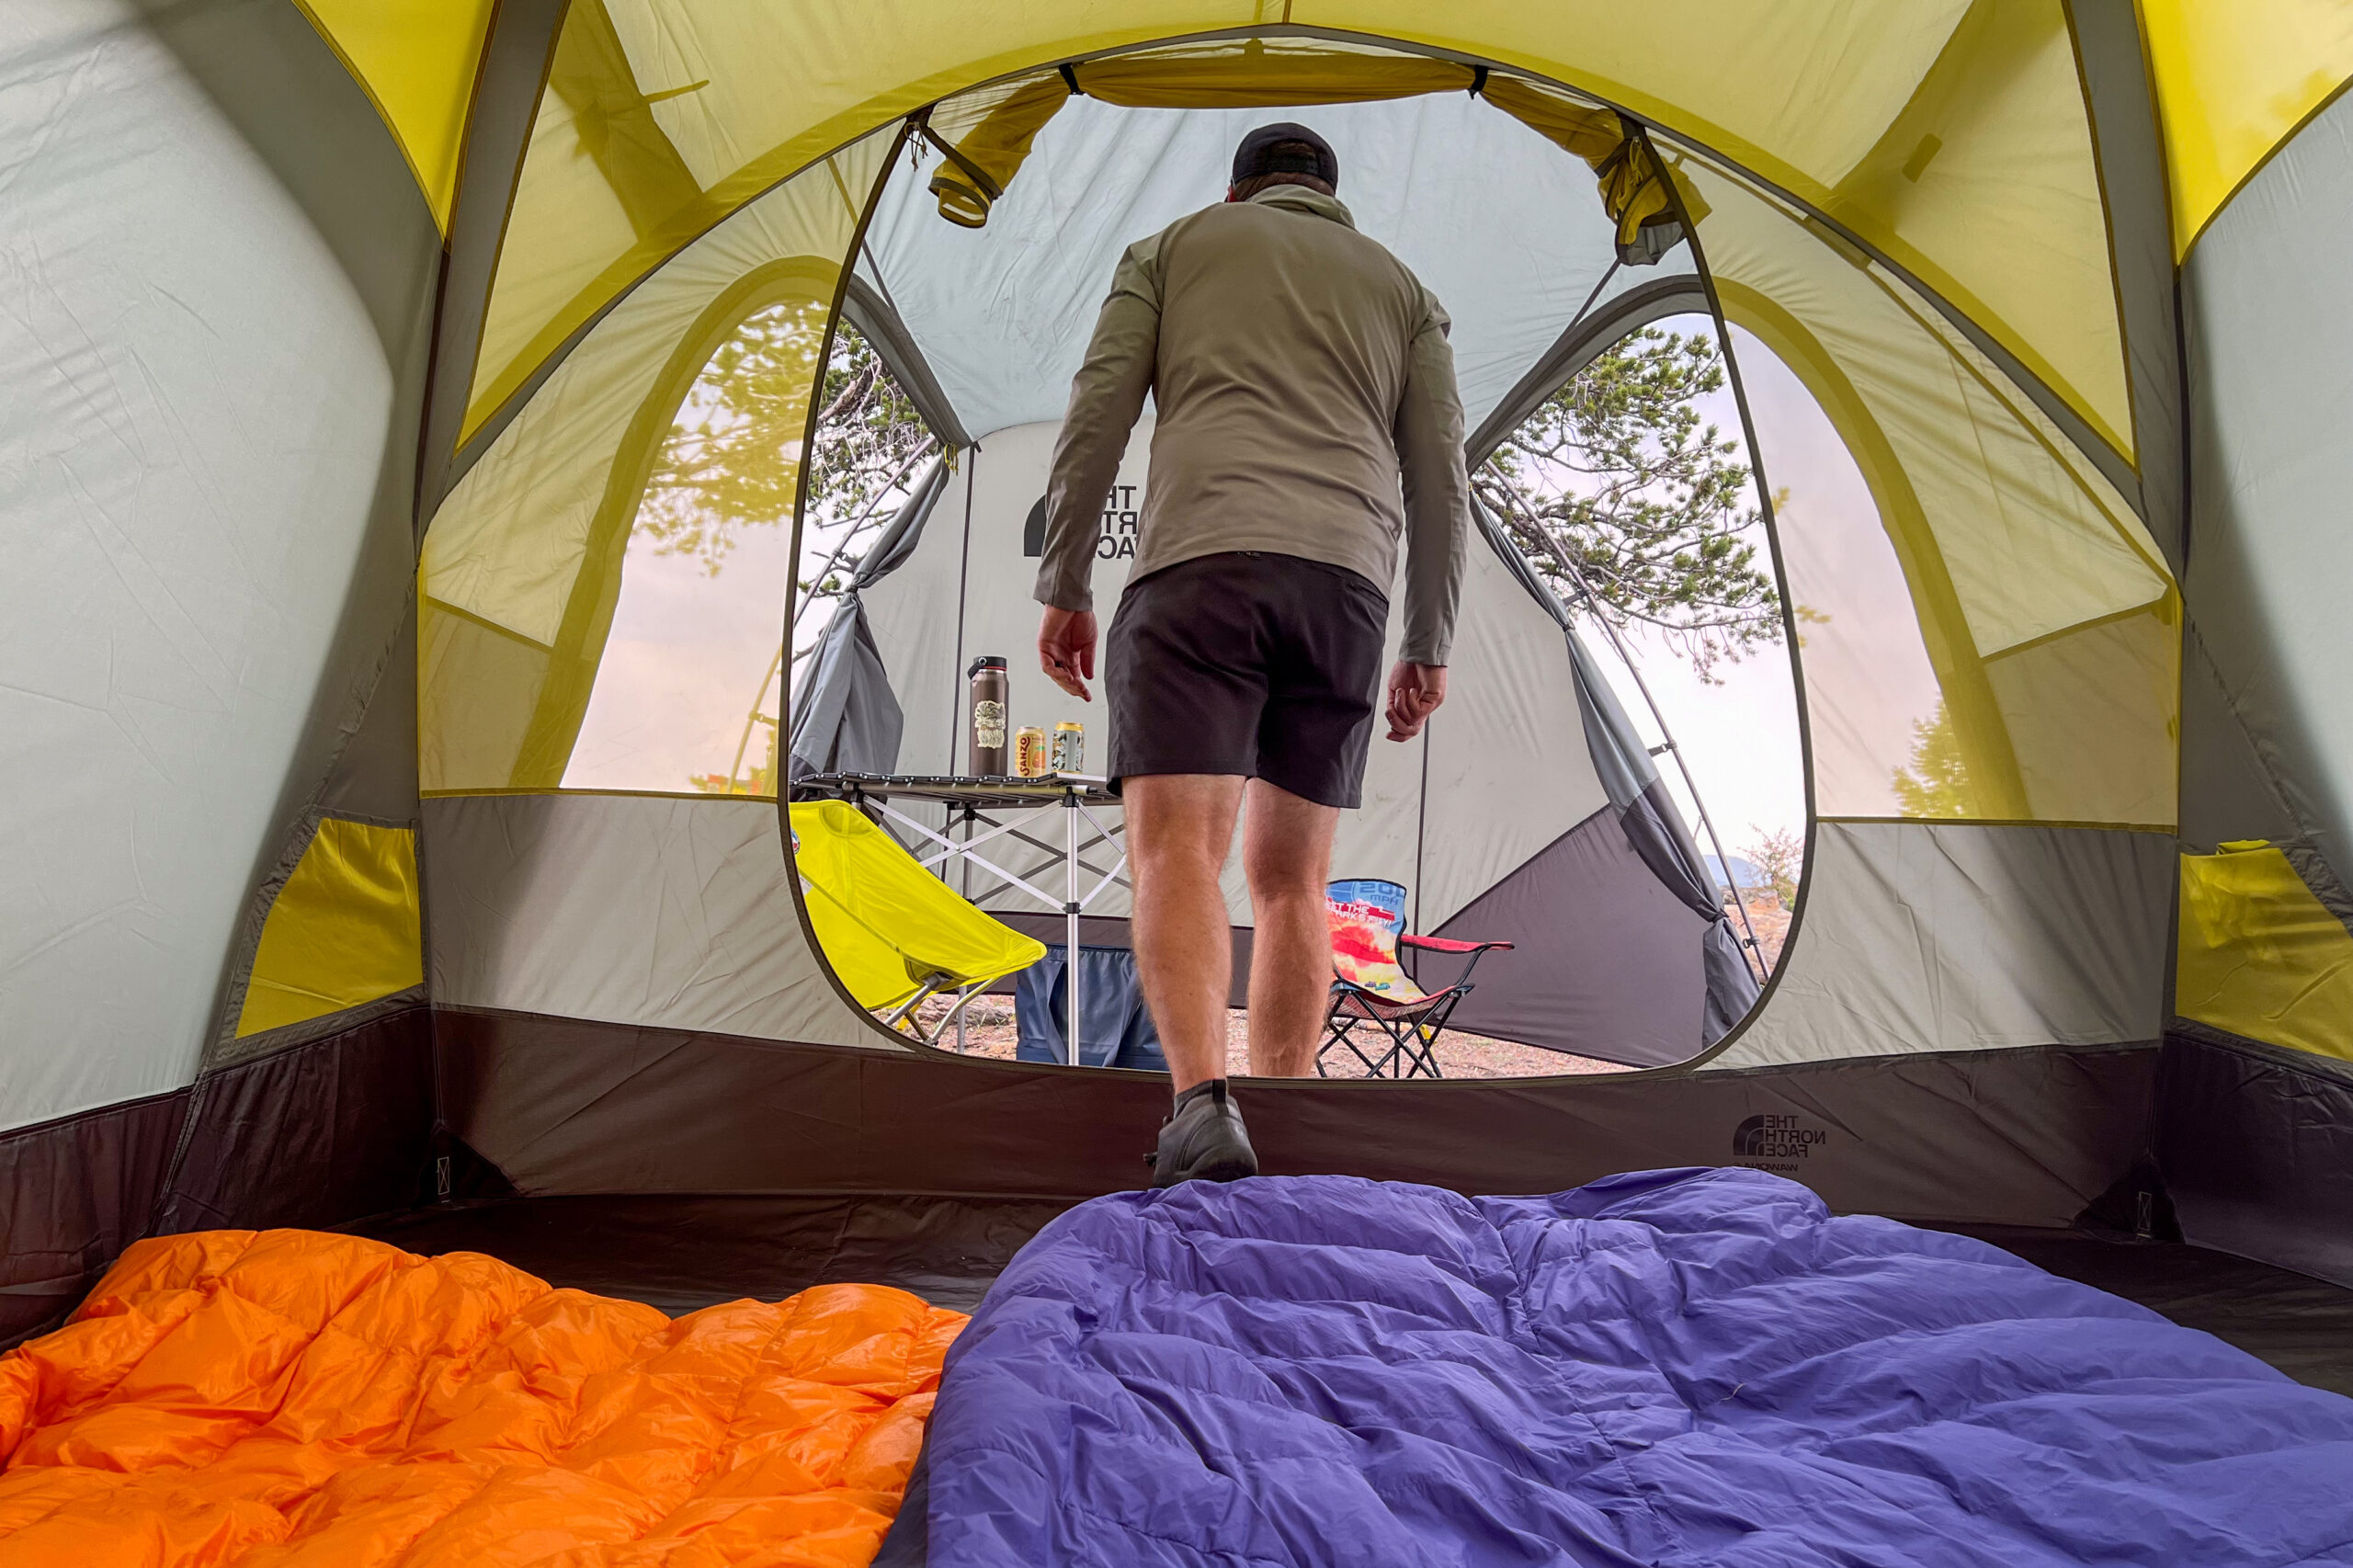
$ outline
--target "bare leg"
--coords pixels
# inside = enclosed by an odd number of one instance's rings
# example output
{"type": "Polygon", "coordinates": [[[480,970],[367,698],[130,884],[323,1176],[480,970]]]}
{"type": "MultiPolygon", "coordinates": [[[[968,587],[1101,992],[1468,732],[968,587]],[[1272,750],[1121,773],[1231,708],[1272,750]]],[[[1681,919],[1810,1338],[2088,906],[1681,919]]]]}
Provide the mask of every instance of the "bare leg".
{"type": "Polygon", "coordinates": [[[1232,965],[1231,926],[1219,880],[1230,848],[1244,780],[1238,777],[1210,775],[1146,775],[1123,780],[1127,846],[1135,877],[1133,936],[1140,979],[1178,1093],[1225,1074],[1227,1013],[1232,965]]]}
{"type": "Polygon", "coordinates": [[[1262,1076],[1304,1076],[1312,1073],[1333,973],[1325,892],[1338,808],[1320,805],[1255,778],[1247,782],[1244,855],[1254,912],[1254,943],[1249,988],[1249,1052],[1252,1074],[1262,1076]]]}

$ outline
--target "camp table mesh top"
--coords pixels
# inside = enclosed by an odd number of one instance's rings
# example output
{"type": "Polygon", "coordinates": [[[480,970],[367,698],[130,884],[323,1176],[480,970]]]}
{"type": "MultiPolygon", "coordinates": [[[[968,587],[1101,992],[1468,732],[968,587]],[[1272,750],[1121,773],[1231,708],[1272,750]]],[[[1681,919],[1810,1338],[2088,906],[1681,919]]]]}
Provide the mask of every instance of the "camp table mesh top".
{"type": "Polygon", "coordinates": [[[1120,800],[1103,777],[1073,773],[1050,774],[1037,777],[896,776],[861,773],[833,773],[806,777],[795,788],[800,790],[836,790],[845,794],[924,800],[979,809],[1013,808],[1057,803],[1074,792],[1087,804],[1118,805],[1120,800]]]}

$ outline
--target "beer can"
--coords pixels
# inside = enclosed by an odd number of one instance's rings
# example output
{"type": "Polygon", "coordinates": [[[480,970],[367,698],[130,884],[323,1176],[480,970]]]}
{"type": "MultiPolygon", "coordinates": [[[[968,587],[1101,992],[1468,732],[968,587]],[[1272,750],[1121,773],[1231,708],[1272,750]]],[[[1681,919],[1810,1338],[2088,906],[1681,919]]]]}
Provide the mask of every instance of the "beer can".
{"type": "Polygon", "coordinates": [[[1042,777],[1048,770],[1048,744],[1043,727],[1032,725],[1020,728],[1016,734],[1016,776],[1026,778],[1042,777]]]}
{"type": "Polygon", "coordinates": [[[1083,724],[1063,720],[1056,724],[1053,741],[1052,769],[1058,773],[1083,774],[1085,744],[1083,724]]]}

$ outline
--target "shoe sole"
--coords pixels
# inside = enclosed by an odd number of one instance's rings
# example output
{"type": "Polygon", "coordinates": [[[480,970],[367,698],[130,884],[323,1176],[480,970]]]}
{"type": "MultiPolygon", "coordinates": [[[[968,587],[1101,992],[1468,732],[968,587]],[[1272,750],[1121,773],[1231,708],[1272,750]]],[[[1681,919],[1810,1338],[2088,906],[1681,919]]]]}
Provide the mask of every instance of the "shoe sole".
{"type": "Polygon", "coordinates": [[[1154,1180],[1155,1187],[1172,1187],[1188,1180],[1203,1180],[1216,1182],[1228,1182],[1256,1176],[1258,1172],[1255,1163],[1231,1158],[1214,1159],[1182,1176],[1166,1181],[1154,1180]]]}

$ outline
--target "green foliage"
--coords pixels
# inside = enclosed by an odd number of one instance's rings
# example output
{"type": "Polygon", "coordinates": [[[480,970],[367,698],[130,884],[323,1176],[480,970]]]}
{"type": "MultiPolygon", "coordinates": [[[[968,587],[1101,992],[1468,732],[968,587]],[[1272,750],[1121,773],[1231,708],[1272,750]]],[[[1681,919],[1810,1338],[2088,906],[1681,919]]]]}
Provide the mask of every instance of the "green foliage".
{"type": "Polygon", "coordinates": [[[1940,699],[1931,718],[1913,722],[1914,742],[1908,766],[1894,772],[1892,784],[1903,816],[1916,818],[1956,818],[1971,815],[1973,798],[1965,757],[1947,708],[1940,699]]]}
{"type": "Polygon", "coordinates": [[[809,498],[812,520],[844,521],[881,509],[875,505],[914,477],[914,463],[938,445],[913,403],[864,337],[846,322],[840,325],[824,382],[809,498]]]}
{"type": "Polygon", "coordinates": [[[1641,622],[1664,630],[1704,680],[1718,661],[1734,662],[1757,646],[1778,643],[1782,634],[1780,602],[1768,562],[1758,556],[1760,514],[1751,504],[1751,472],[1736,457],[1739,446],[1703,420],[1696,401],[1725,385],[1723,365],[1712,337],[1645,327],[1596,358],[1507,437],[1472,482],[1533,564],[1572,605],[1583,601],[1615,625],[1641,622]]]}
{"type": "MultiPolygon", "coordinates": [[[[695,555],[716,575],[741,528],[788,524],[793,516],[812,374],[823,339],[825,309],[818,304],[793,301],[754,313],[722,345],[697,381],[655,460],[635,526],[639,534],[654,541],[657,553],[695,555]]],[[[935,444],[919,415],[863,336],[845,322],[838,327],[822,382],[808,503],[812,530],[853,522],[852,539],[824,584],[803,583],[803,592],[835,591],[858,561],[855,550],[889,516],[879,504],[910,478],[916,460],[935,444]]],[[[837,538],[816,559],[824,562],[837,538]]]]}
{"type": "Polygon", "coordinates": [[[1774,892],[1783,908],[1794,908],[1803,863],[1804,845],[1801,836],[1786,829],[1760,832],[1758,838],[1740,852],[1754,866],[1774,892]]]}

